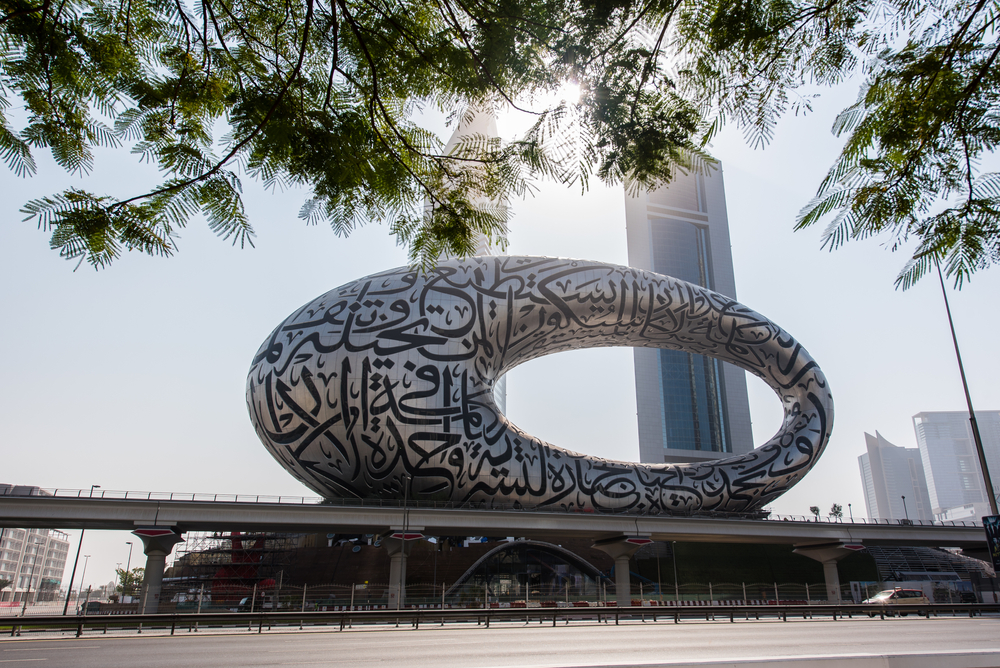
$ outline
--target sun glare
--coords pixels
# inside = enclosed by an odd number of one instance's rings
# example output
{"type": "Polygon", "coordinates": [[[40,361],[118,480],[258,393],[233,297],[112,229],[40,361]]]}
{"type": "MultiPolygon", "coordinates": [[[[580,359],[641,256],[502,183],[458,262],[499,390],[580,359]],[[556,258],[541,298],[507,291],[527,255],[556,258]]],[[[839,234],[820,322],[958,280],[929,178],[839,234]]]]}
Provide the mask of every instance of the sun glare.
{"type": "Polygon", "coordinates": [[[580,86],[577,82],[567,81],[559,89],[557,93],[558,99],[569,104],[575,104],[579,103],[580,97],[580,86]]]}

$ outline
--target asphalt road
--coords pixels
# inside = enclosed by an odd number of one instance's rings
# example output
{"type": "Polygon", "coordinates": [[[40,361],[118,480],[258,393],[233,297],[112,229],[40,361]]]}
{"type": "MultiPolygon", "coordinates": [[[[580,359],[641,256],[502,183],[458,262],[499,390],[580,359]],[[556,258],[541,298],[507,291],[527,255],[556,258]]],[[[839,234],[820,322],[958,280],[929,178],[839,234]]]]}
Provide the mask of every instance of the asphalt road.
{"type": "Polygon", "coordinates": [[[819,661],[824,666],[848,665],[841,660],[853,658],[849,665],[880,666],[938,665],[1000,666],[1000,617],[934,618],[774,621],[687,621],[681,624],[629,622],[620,626],[578,623],[567,626],[496,624],[489,628],[459,625],[396,629],[381,627],[339,631],[271,632],[181,633],[175,636],[131,635],[56,639],[27,638],[0,640],[0,668],[27,666],[35,668],[110,668],[127,667],[244,668],[251,666],[393,666],[421,668],[492,667],[674,666],[691,662],[706,665],[716,662],[737,663],[756,660],[793,659],[781,665],[799,666],[806,657],[839,657],[840,661],[819,661]],[[908,663],[875,658],[895,654],[931,654],[994,651],[997,659],[958,664],[928,659],[908,663]]]}

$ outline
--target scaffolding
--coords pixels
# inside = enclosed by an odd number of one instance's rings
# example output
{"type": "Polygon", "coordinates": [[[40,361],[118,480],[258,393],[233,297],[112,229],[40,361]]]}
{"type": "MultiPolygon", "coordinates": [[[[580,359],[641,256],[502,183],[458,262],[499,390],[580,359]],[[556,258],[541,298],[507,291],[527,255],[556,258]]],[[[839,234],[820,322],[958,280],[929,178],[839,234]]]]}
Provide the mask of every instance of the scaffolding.
{"type": "Polygon", "coordinates": [[[256,599],[251,605],[263,607],[269,591],[280,586],[292,561],[295,549],[302,545],[303,534],[256,532],[187,532],[185,541],[177,546],[175,559],[164,580],[163,600],[202,606],[206,610],[213,607],[230,609],[247,604],[247,599],[256,599]]]}
{"type": "Polygon", "coordinates": [[[989,564],[983,561],[937,548],[897,546],[865,546],[874,559],[880,578],[884,581],[915,579],[914,574],[937,573],[955,574],[962,580],[972,580],[975,573],[983,578],[994,578],[995,574],[989,564]]]}

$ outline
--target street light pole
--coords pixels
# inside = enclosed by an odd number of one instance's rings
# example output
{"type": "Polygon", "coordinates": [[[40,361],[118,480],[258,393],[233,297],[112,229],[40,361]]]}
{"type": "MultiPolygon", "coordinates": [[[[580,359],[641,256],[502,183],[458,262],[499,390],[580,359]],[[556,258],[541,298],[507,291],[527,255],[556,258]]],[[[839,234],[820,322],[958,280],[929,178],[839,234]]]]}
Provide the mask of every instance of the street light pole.
{"type": "Polygon", "coordinates": [[[679,602],[679,585],[677,571],[676,546],[676,541],[672,541],[672,558],[674,574],[675,586],[675,602],[679,602]]]}
{"type": "Polygon", "coordinates": [[[80,585],[77,598],[78,602],[82,593],[82,588],[84,585],[85,574],[89,563],[89,559],[92,555],[84,555],[85,563],[81,577],[80,585]]]}
{"type": "Polygon", "coordinates": [[[957,338],[939,262],[935,259],[937,270],[946,308],[947,315],[950,328],[970,417],[970,422],[984,482],[992,516],[1000,515],[995,495],[975,414],[959,348],[957,338]]]}
{"type": "Polygon", "coordinates": [[[904,515],[906,520],[908,520],[908,512],[905,501],[905,495],[901,496],[904,508],[904,515]]]}
{"type": "MultiPolygon", "coordinates": [[[[67,593],[64,608],[63,615],[67,614],[70,599],[76,571],[81,552],[85,529],[81,529],[81,533],[77,551],[71,576],[67,589],[67,593]]],[[[92,496],[95,488],[100,488],[100,485],[91,485],[89,496],[92,496]]]]}
{"type": "MultiPolygon", "coordinates": [[[[129,585],[129,597],[131,598],[132,594],[131,593],[132,588],[131,583],[130,561],[133,547],[133,542],[129,541],[125,541],[129,546],[129,556],[127,561],[127,565],[125,570],[129,585]]],[[[124,595],[125,582],[123,577],[123,597],[124,595]]]]}
{"type": "Polygon", "coordinates": [[[405,550],[408,526],[408,493],[410,480],[410,476],[404,472],[403,477],[404,489],[403,520],[403,535],[401,548],[401,568],[400,579],[397,585],[397,611],[401,608],[402,596],[402,590],[404,578],[402,567],[405,562],[406,555],[405,550]]]}
{"type": "Polygon", "coordinates": [[[849,512],[851,522],[853,522],[852,504],[848,502],[849,512]]]}
{"type": "Polygon", "coordinates": [[[30,598],[32,582],[34,575],[34,569],[38,559],[38,553],[37,548],[40,543],[30,540],[33,536],[26,531],[25,541],[28,546],[35,545],[35,551],[29,573],[26,593],[23,601],[21,617],[25,616],[29,597],[30,598]]]}

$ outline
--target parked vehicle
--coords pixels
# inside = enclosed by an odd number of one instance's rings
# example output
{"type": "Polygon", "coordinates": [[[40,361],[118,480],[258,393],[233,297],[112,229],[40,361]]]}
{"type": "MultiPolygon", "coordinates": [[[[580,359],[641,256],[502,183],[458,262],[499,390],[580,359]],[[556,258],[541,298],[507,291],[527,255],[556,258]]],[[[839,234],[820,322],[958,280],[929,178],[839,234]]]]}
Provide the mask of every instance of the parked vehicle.
{"type": "Polygon", "coordinates": [[[78,606],[77,613],[84,615],[105,615],[134,614],[138,613],[138,603],[119,603],[96,601],[89,601],[78,606]]]}
{"type": "Polygon", "coordinates": [[[99,601],[86,601],[85,603],[81,603],[78,607],[77,614],[89,615],[100,614],[102,603],[99,601]]]}
{"type": "MultiPolygon", "coordinates": [[[[864,604],[889,608],[894,608],[901,606],[926,605],[931,603],[922,590],[910,589],[895,588],[897,589],[884,590],[872,597],[863,601],[864,604]]],[[[898,611],[901,616],[905,616],[908,612],[898,611]]],[[[878,612],[869,612],[869,616],[872,617],[878,612]]]]}
{"type": "Polygon", "coordinates": [[[240,600],[236,607],[230,608],[231,611],[238,612],[261,612],[273,609],[273,597],[269,595],[264,596],[258,595],[255,602],[252,602],[251,597],[245,597],[240,600]]]}

